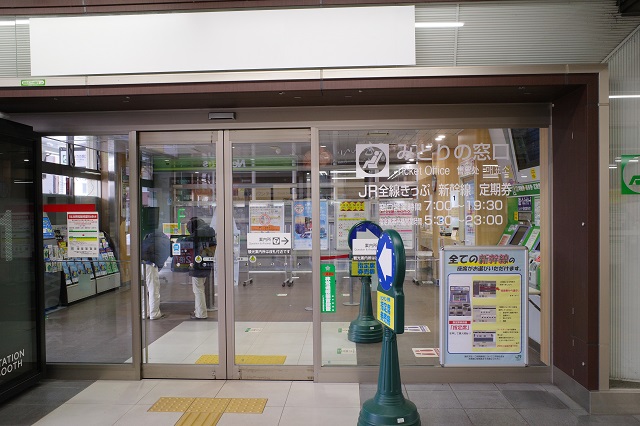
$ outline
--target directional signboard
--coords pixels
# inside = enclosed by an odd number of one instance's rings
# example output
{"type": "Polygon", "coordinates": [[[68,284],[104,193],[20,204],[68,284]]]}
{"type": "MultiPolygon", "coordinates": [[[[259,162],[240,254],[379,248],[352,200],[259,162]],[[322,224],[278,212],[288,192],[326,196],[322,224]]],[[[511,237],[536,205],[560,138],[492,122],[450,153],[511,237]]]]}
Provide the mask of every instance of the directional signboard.
{"type": "Polygon", "coordinates": [[[377,319],[392,330],[399,334],[404,333],[404,300],[403,285],[406,267],[406,259],[404,245],[400,236],[395,230],[386,230],[379,239],[377,247],[376,260],[378,279],[378,315],[377,319]]]}
{"type": "Polygon", "coordinates": [[[348,240],[349,247],[352,249],[351,276],[370,276],[375,274],[375,266],[377,243],[382,231],[381,227],[375,223],[370,221],[362,221],[353,226],[349,231],[348,240]]]}
{"type": "Polygon", "coordinates": [[[288,233],[247,233],[247,255],[289,255],[291,252],[291,235],[288,233]]]}

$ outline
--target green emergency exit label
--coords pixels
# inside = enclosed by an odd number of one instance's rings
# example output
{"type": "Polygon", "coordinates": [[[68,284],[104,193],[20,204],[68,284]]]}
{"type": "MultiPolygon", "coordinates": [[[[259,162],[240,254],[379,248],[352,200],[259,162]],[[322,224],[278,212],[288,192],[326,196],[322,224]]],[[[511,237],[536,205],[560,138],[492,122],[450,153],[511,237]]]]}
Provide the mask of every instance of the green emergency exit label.
{"type": "Polygon", "coordinates": [[[28,80],[21,80],[21,86],[25,87],[44,86],[46,85],[44,79],[30,79],[28,80]]]}

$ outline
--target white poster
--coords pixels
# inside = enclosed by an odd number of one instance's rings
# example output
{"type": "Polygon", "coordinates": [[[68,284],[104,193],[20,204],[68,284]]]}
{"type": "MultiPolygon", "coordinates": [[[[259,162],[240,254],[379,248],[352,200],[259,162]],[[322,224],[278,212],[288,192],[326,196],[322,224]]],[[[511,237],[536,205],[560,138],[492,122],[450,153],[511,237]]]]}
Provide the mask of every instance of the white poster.
{"type": "Polygon", "coordinates": [[[250,202],[249,205],[250,227],[250,232],[284,233],[284,202],[250,202]]]}
{"type": "Polygon", "coordinates": [[[350,229],[356,224],[362,221],[368,220],[367,213],[368,205],[366,201],[339,201],[336,211],[336,216],[337,250],[349,250],[348,239],[350,229]]]}
{"type": "Polygon", "coordinates": [[[97,212],[67,212],[67,230],[68,248],[67,257],[98,257],[99,253],[99,224],[97,212]]]}

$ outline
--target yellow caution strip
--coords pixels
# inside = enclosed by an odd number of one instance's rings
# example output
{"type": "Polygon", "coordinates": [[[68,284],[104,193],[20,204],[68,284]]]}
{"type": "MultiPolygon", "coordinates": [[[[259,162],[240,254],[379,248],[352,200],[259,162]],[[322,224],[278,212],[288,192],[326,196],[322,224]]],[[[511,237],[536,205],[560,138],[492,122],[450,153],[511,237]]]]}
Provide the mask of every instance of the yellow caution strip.
{"type": "MultiPolygon", "coordinates": [[[[235,365],[283,365],[286,360],[286,356],[282,355],[236,355],[235,360],[235,365]]],[[[203,355],[194,363],[199,364],[219,364],[219,355],[203,355]]]]}

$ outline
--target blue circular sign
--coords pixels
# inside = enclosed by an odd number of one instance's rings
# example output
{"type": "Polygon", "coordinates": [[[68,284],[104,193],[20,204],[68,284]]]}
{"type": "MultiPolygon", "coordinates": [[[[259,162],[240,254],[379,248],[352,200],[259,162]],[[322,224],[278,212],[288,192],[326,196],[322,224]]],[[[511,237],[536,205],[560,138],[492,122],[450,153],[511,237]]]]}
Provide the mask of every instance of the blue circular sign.
{"type": "Polygon", "coordinates": [[[354,225],[350,230],[348,236],[348,244],[350,249],[352,249],[352,241],[359,238],[368,239],[378,239],[382,235],[383,231],[381,227],[377,224],[373,222],[369,221],[363,221],[354,225]]]}
{"type": "Polygon", "coordinates": [[[396,254],[391,236],[386,232],[384,232],[378,242],[376,256],[376,261],[379,284],[386,292],[392,287],[396,273],[396,254]]]}

